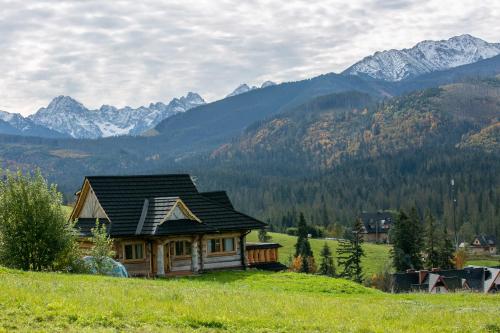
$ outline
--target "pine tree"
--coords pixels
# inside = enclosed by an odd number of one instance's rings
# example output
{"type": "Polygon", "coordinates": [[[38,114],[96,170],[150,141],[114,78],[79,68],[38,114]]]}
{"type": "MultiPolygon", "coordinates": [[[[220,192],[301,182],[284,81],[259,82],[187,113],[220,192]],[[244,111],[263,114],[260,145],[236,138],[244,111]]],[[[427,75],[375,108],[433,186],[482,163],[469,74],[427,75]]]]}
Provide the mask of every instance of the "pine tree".
{"type": "Polygon", "coordinates": [[[422,227],[416,209],[413,207],[409,217],[402,209],[391,231],[391,240],[393,244],[393,249],[391,250],[391,254],[394,266],[397,271],[403,271],[409,269],[422,269],[422,254],[423,246],[422,227]]]}
{"type": "Polygon", "coordinates": [[[320,254],[321,256],[321,261],[320,265],[319,272],[322,275],[333,277],[336,275],[336,269],[333,257],[330,248],[326,242],[325,243],[320,254]]]}
{"type": "Polygon", "coordinates": [[[295,254],[295,258],[299,258],[301,259],[299,272],[307,273],[311,272],[311,266],[314,266],[314,262],[313,253],[311,246],[308,239],[308,230],[304,215],[301,212],[300,214],[298,226],[298,235],[297,242],[295,246],[296,250],[295,254]]]}
{"type": "Polygon", "coordinates": [[[432,214],[429,211],[426,216],[425,226],[426,230],[425,247],[426,259],[425,263],[427,268],[439,267],[439,254],[438,250],[439,242],[437,230],[436,222],[432,214]]]}
{"type": "Polygon", "coordinates": [[[271,240],[271,238],[268,234],[266,229],[264,228],[263,228],[259,230],[258,234],[258,238],[260,242],[267,242],[271,240]]]}
{"type": "Polygon", "coordinates": [[[454,268],[454,264],[453,260],[454,260],[455,249],[453,243],[448,234],[446,227],[444,227],[441,242],[439,242],[438,253],[439,253],[438,260],[438,266],[442,269],[450,269],[454,268]]]}
{"type": "Polygon", "coordinates": [[[423,260],[422,255],[424,248],[424,229],[419,215],[415,206],[410,210],[409,218],[411,223],[410,226],[410,234],[413,238],[411,255],[411,259],[415,269],[423,269],[423,260]]]}
{"type": "Polygon", "coordinates": [[[338,266],[343,268],[340,276],[347,278],[359,283],[363,282],[363,274],[361,264],[361,259],[365,254],[362,247],[363,241],[363,227],[361,220],[357,219],[354,225],[350,239],[344,239],[340,241],[337,250],[338,266]]]}
{"type": "Polygon", "coordinates": [[[295,252],[295,256],[312,256],[313,254],[308,238],[308,231],[307,224],[304,217],[303,213],[300,213],[300,215],[298,225],[298,237],[297,242],[295,246],[296,250],[295,252]]]}

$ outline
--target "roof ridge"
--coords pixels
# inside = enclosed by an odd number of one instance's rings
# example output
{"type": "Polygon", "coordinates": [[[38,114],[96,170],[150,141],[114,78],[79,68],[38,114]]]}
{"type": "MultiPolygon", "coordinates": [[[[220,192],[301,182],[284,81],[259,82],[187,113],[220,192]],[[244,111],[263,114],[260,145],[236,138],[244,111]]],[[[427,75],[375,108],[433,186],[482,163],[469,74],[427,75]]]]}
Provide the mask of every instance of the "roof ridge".
{"type": "MultiPolygon", "coordinates": [[[[235,213],[239,214],[255,221],[263,224],[263,227],[268,225],[268,224],[257,219],[246,214],[236,210],[233,208],[228,207],[206,197],[202,195],[202,193],[197,192],[199,193],[185,195],[183,196],[197,195],[201,196],[203,199],[208,201],[216,205],[221,208],[233,211],[235,213]]],[[[182,200],[182,195],[181,198],[182,200]]]]}
{"type": "Polygon", "coordinates": [[[161,177],[168,177],[185,176],[190,177],[190,174],[182,173],[172,173],[170,174],[142,174],[122,175],[88,175],[84,177],[87,178],[142,178],[161,177]]]}

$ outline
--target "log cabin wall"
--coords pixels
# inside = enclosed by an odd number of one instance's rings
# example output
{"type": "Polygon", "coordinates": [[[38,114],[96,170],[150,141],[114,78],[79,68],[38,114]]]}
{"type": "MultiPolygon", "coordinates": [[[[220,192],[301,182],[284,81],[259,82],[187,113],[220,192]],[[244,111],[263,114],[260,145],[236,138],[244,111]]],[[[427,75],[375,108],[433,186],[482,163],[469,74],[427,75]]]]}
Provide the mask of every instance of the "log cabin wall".
{"type": "Polygon", "coordinates": [[[208,235],[204,235],[201,240],[202,257],[201,270],[213,270],[227,268],[240,268],[244,265],[242,263],[240,237],[242,233],[220,233],[222,234],[208,235]],[[233,239],[234,251],[229,251],[209,252],[209,241],[217,239],[222,241],[225,239],[233,239]]]}
{"type": "MultiPolygon", "coordinates": [[[[203,271],[231,268],[242,268],[242,246],[240,239],[242,233],[223,233],[219,234],[174,236],[153,239],[129,238],[114,238],[115,259],[124,265],[130,276],[140,276],[147,277],[196,273],[203,271]],[[190,255],[176,256],[175,241],[190,243],[190,255]],[[218,240],[220,245],[220,251],[209,251],[209,243],[213,240],[218,240]],[[224,239],[232,239],[233,251],[224,251],[224,239]]],[[[81,240],[80,247],[88,252],[93,245],[89,240],[81,240]]],[[[270,250],[267,254],[267,258],[277,258],[277,254],[270,250]]],[[[267,252],[255,252],[256,255],[261,255],[264,261],[267,252]]],[[[243,253],[249,263],[248,254],[243,252],[243,253]]]]}
{"type": "MultiPolygon", "coordinates": [[[[149,243],[146,239],[142,239],[132,238],[128,239],[114,239],[114,243],[116,254],[115,259],[123,264],[126,268],[130,276],[152,276],[151,258],[153,254],[149,245],[149,243]],[[125,246],[141,247],[142,254],[141,258],[127,259],[125,253],[125,246]]],[[[134,248],[133,254],[136,254],[134,248]]]]}

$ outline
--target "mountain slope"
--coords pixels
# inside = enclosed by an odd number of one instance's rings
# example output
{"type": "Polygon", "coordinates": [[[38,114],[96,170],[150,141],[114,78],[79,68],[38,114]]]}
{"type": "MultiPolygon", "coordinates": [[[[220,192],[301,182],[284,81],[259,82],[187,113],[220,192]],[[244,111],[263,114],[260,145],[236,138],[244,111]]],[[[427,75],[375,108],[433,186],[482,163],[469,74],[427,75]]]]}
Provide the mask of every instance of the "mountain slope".
{"type": "Polygon", "coordinates": [[[104,137],[123,135],[138,135],[154,127],[161,121],[177,113],[184,112],[192,108],[205,104],[205,101],[197,94],[190,92],[184,97],[174,99],[167,105],[160,102],[156,103],[152,103],[147,107],[143,106],[136,109],[129,107],[125,107],[120,109],[107,105],[103,105],[99,110],[90,110],[77,101],[67,96],[61,96],[54,98],[46,108],[42,108],[27,118],[31,122],[68,135],[74,138],[88,138],[93,139],[104,137]]]}
{"type": "Polygon", "coordinates": [[[39,137],[54,138],[63,138],[68,136],[62,133],[55,131],[43,126],[35,124],[34,122],[27,118],[22,117],[22,115],[15,113],[11,113],[3,111],[0,111],[0,122],[3,122],[3,124],[0,128],[0,134],[20,135],[29,136],[39,137]]]}
{"type": "Polygon", "coordinates": [[[300,165],[310,164],[328,168],[342,161],[355,157],[375,157],[430,145],[441,145],[462,146],[463,136],[468,136],[469,142],[488,141],[488,151],[500,152],[500,148],[494,138],[485,139],[498,133],[496,125],[500,118],[500,78],[487,80],[472,80],[417,92],[390,100],[376,107],[370,107],[370,97],[356,92],[335,94],[320,97],[289,111],[249,127],[242,136],[230,144],[223,145],[212,154],[216,157],[228,157],[247,154],[254,157],[260,154],[294,155],[294,159],[304,155],[300,165]]]}
{"type": "MultiPolygon", "coordinates": [[[[248,92],[252,90],[259,89],[259,87],[255,86],[250,87],[245,83],[240,85],[235,89],[235,90],[226,96],[226,98],[242,94],[248,92]]],[[[266,88],[277,84],[273,82],[268,80],[268,81],[263,82],[260,87],[261,88],[266,88]]]]}
{"type": "Polygon", "coordinates": [[[500,54],[500,43],[488,43],[481,39],[468,35],[460,35],[447,40],[435,41],[424,41],[417,44],[413,47],[409,49],[383,51],[367,57],[348,68],[342,73],[348,75],[365,75],[373,78],[390,81],[398,81],[428,73],[456,67],[472,63],[495,56],[500,54]]]}
{"type": "Polygon", "coordinates": [[[395,96],[415,90],[465,80],[469,77],[493,76],[500,73],[500,55],[495,57],[455,68],[427,74],[414,78],[396,82],[390,82],[352,75],[325,74],[308,80],[280,84],[263,89],[259,89],[211,103],[169,118],[159,124],[156,128],[156,134],[162,136],[164,145],[173,155],[182,154],[190,154],[197,152],[211,150],[239,135],[249,126],[255,122],[264,120],[291,109],[315,97],[335,93],[350,91],[356,91],[369,94],[376,99],[395,96]]]}

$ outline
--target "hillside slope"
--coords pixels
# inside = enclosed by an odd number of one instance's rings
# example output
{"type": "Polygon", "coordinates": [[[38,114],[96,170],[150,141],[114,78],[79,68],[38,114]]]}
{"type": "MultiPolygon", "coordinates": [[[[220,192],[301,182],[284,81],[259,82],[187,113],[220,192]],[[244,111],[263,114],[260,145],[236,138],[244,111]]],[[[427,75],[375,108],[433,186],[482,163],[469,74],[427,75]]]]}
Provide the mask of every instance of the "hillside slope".
{"type": "Polygon", "coordinates": [[[231,144],[223,146],[214,152],[213,156],[228,159],[236,155],[252,155],[256,158],[261,154],[288,155],[298,158],[303,154],[302,163],[326,168],[349,158],[369,157],[373,158],[386,154],[395,154],[401,151],[429,146],[452,146],[467,147],[463,140],[474,142],[477,148],[483,142],[488,144],[487,151],[500,152],[500,146],[494,138],[490,140],[483,138],[496,135],[500,116],[500,79],[492,80],[470,81],[417,92],[381,103],[377,106],[363,107],[370,106],[369,97],[358,93],[332,94],[315,99],[295,109],[249,127],[241,137],[231,144]],[[481,133],[481,139],[476,137],[481,133]]]}
{"type": "Polygon", "coordinates": [[[202,277],[165,280],[126,279],[46,273],[30,273],[8,270],[0,268],[0,306],[0,330],[4,331],[127,332],[173,331],[182,332],[297,332],[307,331],[328,332],[334,331],[351,332],[495,332],[498,328],[499,295],[470,294],[428,295],[424,294],[404,295],[390,295],[367,289],[348,281],[292,273],[230,272],[211,274],[202,277]]]}

